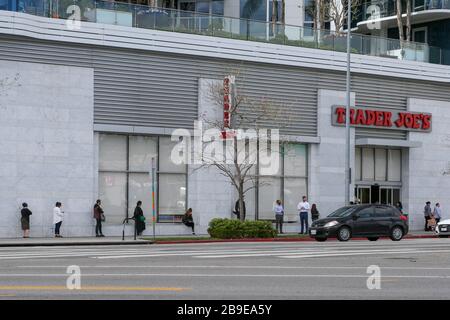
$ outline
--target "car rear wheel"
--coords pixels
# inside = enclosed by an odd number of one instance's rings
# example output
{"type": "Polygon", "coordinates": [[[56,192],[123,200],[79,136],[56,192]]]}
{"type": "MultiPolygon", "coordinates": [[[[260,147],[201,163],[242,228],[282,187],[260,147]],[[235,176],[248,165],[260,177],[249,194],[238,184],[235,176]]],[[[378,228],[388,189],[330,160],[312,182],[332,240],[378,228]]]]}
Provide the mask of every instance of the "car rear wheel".
{"type": "Polygon", "coordinates": [[[368,240],[371,241],[376,241],[380,238],[378,237],[368,237],[368,240]]]}
{"type": "Polygon", "coordinates": [[[339,229],[337,233],[337,237],[339,241],[348,241],[351,237],[351,232],[350,228],[344,226],[339,229]]]}
{"type": "Polygon", "coordinates": [[[327,238],[315,238],[315,240],[319,242],[323,242],[327,240],[327,238]]]}
{"type": "Polygon", "coordinates": [[[403,237],[404,233],[402,228],[398,226],[395,226],[395,227],[391,229],[390,236],[391,240],[394,241],[400,241],[403,237]]]}

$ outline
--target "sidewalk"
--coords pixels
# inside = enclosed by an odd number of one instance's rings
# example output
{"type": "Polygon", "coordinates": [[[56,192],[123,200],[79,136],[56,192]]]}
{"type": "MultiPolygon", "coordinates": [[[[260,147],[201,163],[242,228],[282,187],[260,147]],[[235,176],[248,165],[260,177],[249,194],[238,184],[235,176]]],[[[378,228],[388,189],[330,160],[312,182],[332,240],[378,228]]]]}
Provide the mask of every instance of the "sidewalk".
{"type": "Polygon", "coordinates": [[[139,239],[135,240],[131,237],[126,237],[124,241],[122,241],[122,237],[106,237],[102,238],[90,237],[75,237],[71,238],[26,238],[28,239],[20,238],[0,239],[0,247],[22,247],[45,246],[82,246],[105,245],[140,245],[151,244],[154,242],[150,240],[139,239]]]}
{"type": "MultiPolygon", "coordinates": [[[[136,245],[163,244],[201,243],[224,242],[276,242],[280,241],[284,242],[291,241],[316,241],[306,235],[300,235],[296,233],[287,233],[275,238],[236,239],[213,239],[206,235],[197,235],[193,236],[187,235],[171,236],[157,236],[155,241],[150,237],[145,237],[135,240],[131,237],[127,237],[123,241],[121,237],[107,237],[103,238],[89,237],[57,238],[30,238],[26,239],[20,238],[4,239],[0,239],[0,247],[21,247],[44,246],[83,246],[106,245],[136,245]]],[[[437,238],[434,232],[414,231],[405,236],[405,239],[437,238]]],[[[368,240],[365,238],[354,238],[351,240],[368,240]]],[[[330,239],[330,241],[336,241],[336,239],[330,239]]]]}

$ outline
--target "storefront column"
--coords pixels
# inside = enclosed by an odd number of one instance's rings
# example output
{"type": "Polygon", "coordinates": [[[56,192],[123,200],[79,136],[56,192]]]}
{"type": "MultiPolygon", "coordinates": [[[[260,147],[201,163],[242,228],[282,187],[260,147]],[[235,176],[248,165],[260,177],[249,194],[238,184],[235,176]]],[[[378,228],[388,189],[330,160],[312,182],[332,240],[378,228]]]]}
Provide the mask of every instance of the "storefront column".
{"type": "Polygon", "coordinates": [[[409,132],[409,140],[422,142],[422,148],[410,148],[407,166],[408,164],[408,174],[403,176],[404,184],[404,189],[403,200],[405,211],[409,213],[410,219],[410,227],[414,230],[423,230],[424,226],[423,209],[427,200],[432,203],[432,208],[434,208],[435,203],[440,202],[443,212],[443,218],[450,218],[450,199],[449,195],[450,185],[450,134],[448,130],[448,125],[450,122],[450,102],[427,100],[410,98],[408,101],[408,110],[414,112],[427,112],[432,114],[432,131],[428,133],[420,132],[409,132]]]}
{"type": "MultiPolygon", "coordinates": [[[[346,105],[346,95],[345,91],[319,90],[318,95],[318,134],[320,138],[320,144],[314,144],[310,145],[309,161],[309,177],[308,182],[309,188],[309,199],[310,203],[316,203],[322,217],[328,214],[332,211],[345,204],[345,154],[346,150],[345,145],[345,127],[332,126],[331,119],[332,105],[346,105]]],[[[351,150],[354,150],[355,136],[355,128],[350,128],[351,140],[351,150]]],[[[352,184],[350,198],[353,201],[354,193],[354,177],[352,177],[352,184]]],[[[351,167],[354,168],[354,151],[351,156],[350,163],[351,167]]],[[[352,92],[351,99],[351,106],[354,106],[355,96],[352,92]]]]}

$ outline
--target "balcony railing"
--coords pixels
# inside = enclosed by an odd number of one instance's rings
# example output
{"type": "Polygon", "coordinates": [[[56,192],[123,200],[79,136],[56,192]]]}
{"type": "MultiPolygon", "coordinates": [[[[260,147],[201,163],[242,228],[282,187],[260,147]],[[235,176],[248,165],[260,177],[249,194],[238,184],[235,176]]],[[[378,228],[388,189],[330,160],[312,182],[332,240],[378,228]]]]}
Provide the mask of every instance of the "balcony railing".
{"type": "MultiPolygon", "coordinates": [[[[363,19],[365,20],[381,18],[393,16],[397,16],[397,2],[394,0],[375,0],[371,1],[367,1],[363,6],[363,19]]],[[[408,0],[411,1],[411,11],[416,12],[430,10],[436,10],[445,9],[450,10],[450,0],[408,0]]],[[[402,0],[402,14],[406,13],[406,1],[402,0]]]]}
{"type": "MultiPolygon", "coordinates": [[[[72,19],[78,10],[82,21],[158,30],[202,35],[251,41],[262,42],[291,46],[312,48],[343,52],[346,52],[346,35],[323,30],[317,30],[305,27],[277,24],[266,22],[220,16],[162,8],[155,8],[147,6],[116,2],[85,0],[17,0],[17,11],[39,16],[63,19],[72,19]]],[[[351,35],[351,52],[357,54],[387,57],[395,59],[426,62],[450,65],[450,52],[421,43],[410,42],[401,44],[399,40],[356,34],[351,35]]]]}

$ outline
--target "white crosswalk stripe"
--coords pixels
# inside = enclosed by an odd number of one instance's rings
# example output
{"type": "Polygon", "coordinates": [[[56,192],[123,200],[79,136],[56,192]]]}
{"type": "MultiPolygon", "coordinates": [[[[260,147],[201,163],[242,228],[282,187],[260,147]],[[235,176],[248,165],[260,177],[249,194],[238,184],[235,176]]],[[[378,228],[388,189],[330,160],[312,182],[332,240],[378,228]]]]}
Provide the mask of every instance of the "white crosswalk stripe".
{"type": "Polygon", "coordinates": [[[182,257],[198,259],[208,259],[258,257],[272,257],[282,259],[298,259],[327,257],[389,255],[405,255],[419,253],[450,253],[450,242],[406,241],[399,243],[388,241],[379,241],[378,243],[356,242],[339,243],[335,242],[326,243],[304,242],[280,243],[227,243],[211,245],[207,244],[179,245],[124,246],[84,247],[48,247],[0,248],[0,260],[25,260],[71,258],[86,258],[104,260],[135,258],[145,259],[163,257],[182,257]]]}

